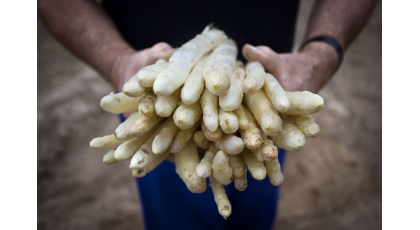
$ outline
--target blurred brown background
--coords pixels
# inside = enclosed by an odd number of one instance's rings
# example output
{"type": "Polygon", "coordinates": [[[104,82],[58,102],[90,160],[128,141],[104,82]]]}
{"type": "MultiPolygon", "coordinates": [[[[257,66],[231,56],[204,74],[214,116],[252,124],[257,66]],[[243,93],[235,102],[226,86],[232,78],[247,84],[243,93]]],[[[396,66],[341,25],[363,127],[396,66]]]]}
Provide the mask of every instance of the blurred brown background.
{"type": "MultiPolygon", "coordinates": [[[[343,64],[337,74],[319,94],[325,99],[325,108],[315,116],[321,127],[321,133],[317,138],[308,140],[307,147],[301,152],[288,154],[284,168],[285,172],[285,181],[281,189],[281,197],[274,229],[381,229],[382,194],[382,79],[382,48],[382,4],[379,0],[372,15],[363,31],[346,53],[343,64]]],[[[38,111],[37,115],[38,129],[38,170],[38,229],[90,229],[144,229],[140,207],[134,180],[128,167],[128,161],[109,166],[102,164],[102,157],[108,150],[93,150],[88,147],[91,138],[112,133],[119,122],[117,116],[102,111],[99,105],[100,99],[114,89],[93,70],[73,56],[50,35],[41,21],[38,21],[38,111]]],[[[300,44],[313,1],[303,0],[301,3],[296,34],[296,44],[300,44]]]]}

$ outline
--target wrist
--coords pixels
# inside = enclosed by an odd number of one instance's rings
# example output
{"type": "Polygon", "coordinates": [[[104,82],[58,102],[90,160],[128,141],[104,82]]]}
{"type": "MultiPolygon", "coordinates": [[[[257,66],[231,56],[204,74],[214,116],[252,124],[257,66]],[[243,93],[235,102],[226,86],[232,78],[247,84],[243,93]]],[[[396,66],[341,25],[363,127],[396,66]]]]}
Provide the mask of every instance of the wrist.
{"type": "Polygon", "coordinates": [[[114,57],[110,65],[107,76],[110,80],[113,85],[119,90],[121,89],[123,84],[124,84],[122,77],[123,75],[124,77],[124,71],[128,68],[126,64],[130,63],[131,56],[136,52],[134,49],[129,48],[120,53],[114,57]]]}
{"type": "Polygon", "coordinates": [[[315,41],[307,44],[301,49],[300,53],[312,59],[313,66],[317,68],[313,68],[313,73],[311,76],[312,80],[312,84],[318,88],[314,91],[317,91],[325,85],[335,72],[337,67],[339,63],[339,56],[334,48],[330,44],[323,42],[315,41]]]}
{"type": "Polygon", "coordinates": [[[340,58],[336,50],[332,46],[327,43],[318,41],[314,41],[307,44],[301,49],[300,53],[302,53],[310,56],[317,59],[318,60],[320,65],[324,66],[326,69],[330,69],[333,71],[335,70],[339,63],[339,58],[340,58]]]}

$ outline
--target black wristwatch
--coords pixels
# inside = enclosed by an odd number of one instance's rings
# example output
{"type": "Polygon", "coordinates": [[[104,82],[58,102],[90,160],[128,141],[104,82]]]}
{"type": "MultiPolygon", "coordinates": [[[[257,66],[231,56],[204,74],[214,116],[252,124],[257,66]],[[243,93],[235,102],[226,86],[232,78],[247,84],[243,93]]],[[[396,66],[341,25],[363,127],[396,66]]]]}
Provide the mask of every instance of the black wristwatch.
{"type": "Polygon", "coordinates": [[[343,59],[343,50],[340,44],[334,39],[330,37],[324,36],[319,36],[311,39],[310,39],[302,44],[299,50],[302,50],[308,43],[316,41],[324,42],[332,46],[336,51],[338,55],[339,59],[338,64],[336,70],[338,69],[343,59]]]}

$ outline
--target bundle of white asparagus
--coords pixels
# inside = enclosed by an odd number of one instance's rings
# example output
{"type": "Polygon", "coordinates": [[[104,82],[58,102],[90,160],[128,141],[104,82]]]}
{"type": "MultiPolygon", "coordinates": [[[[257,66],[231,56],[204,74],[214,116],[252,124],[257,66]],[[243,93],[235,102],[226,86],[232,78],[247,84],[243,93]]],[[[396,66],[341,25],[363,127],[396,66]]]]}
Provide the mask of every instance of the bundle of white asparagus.
{"type": "Polygon", "coordinates": [[[143,68],[124,85],[123,92],[110,94],[102,98],[100,105],[105,111],[116,114],[136,111],[117,127],[115,133],[93,139],[89,145],[95,149],[120,144],[117,148],[108,152],[103,159],[105,165],[131,159],[130,168],[134,177],[143,177],[155,168],[173,152],[175,160],[176,172],[192,193],[202,193],[207,189],[206,178],[210,178],[210,183],[219,212],[225,219],[231,214],[232,208],[223,186],[234,182],[234,187],[243,192],[247,186],[247,170],[255,180],[263,180],[267,174],[271,183],[278,187],[283,181],[283,176],[278,159],[278,147],[290,151],[298,151],[304,149],[306,142],[306,136],[314,137],[321,131],[311,114],[318,112],[323,106],[323,99],[318,95],[308,92],[287,92],[271,74],[265,72],[264,68],[259,62],[250,62],[245,65],[240,61],[236,60],[238,51],[235,42],[227,37],[223,31],[207,27],[204,31],[175,51],[168,61],[159,60],[154,64],[143,68]],[[199,151],[206,152],[200,156],[199,151]]]}

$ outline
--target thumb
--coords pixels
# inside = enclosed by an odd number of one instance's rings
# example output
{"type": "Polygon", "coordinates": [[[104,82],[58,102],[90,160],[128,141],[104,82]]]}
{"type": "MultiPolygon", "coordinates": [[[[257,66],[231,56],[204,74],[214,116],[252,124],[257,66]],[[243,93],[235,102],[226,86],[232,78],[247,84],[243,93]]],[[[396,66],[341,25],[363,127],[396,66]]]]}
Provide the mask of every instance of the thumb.
{"type": "Polygon", "coordinates": [[[264,67],[267,72],[273,73],[277,71],[279,60],[279,55],[270,48],[266,46],[259,46],[255,47],[249,44],[245,44],[242,50],[243,55],[249,62],[253,61],[257,61],[261,63],[264,67]]]}
{"type": "Polygon", "coordinates": [[[172,54],[175,50],[174,48],[167,43],[163,42],[160,42],[151,47],[148,51],[147,64],[148,65],[154,64],[157,60],[162,59],[168,60],[172,54]]]}

